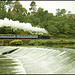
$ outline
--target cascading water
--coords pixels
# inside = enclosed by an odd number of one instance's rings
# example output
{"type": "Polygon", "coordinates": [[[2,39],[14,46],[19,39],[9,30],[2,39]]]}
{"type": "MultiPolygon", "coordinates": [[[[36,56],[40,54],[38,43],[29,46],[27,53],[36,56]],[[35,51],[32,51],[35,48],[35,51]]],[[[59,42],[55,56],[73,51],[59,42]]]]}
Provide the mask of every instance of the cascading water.
{"type": "Polygon", "coordinates": [[[10,47],[1,46],[0,48],[0,52],[4,51],[4,50],[8,49],[8,50],[12,48],[12,49],[19,48],[19,49],[9,54],[6,54],[6,56],[12,57],[17,59],[20,60],[23,65],[23,67],[26,72],[26,74],[74,74],[75,72],[75,51],[74,49],[64,48],[53,48],[47,47],[49,48],[45,47],[47,48],[43,47],[28,47],[30,46],[26,47],[12,47],[8,46],[10,47]]]}
{"type": "Polygon", "coordinates": [[[6,51],[10,51],[11,49],[15,49],[15,46],[14,48],[10,47],[0,47],[0,53],[1,51],[0,56],[0,74],[26,74],[26,73],[21,62],[17,59],[6,55],[2,55],[2,53],[6,51]]]}

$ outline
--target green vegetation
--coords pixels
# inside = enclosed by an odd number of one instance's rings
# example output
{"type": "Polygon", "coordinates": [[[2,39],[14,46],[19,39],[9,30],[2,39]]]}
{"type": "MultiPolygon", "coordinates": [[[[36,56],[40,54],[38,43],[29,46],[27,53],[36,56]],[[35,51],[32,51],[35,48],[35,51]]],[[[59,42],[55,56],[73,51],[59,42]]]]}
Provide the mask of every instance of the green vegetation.
{"type": "Polygon", "coordinates": [[[46,45],[47,46],[54,44],[75,44],[75,41],[67,40],[61,39],[56,41],[48,40],[47,41],[41,40],[31,40],[29,43],[29,45],[33,45],[44,46],[46,45]]]}
{"type": "Polygon", "coordinates": [[[28,45],[37,46],[46,46],[55,47],[59,47],[63,48],[61,47],[66,48],[75,48],[75,41],[69,40],[68,40],[61,39],[56,41],[48,40],[44,41],[46,40],[31,40],[28,44],[28,45]]]}
{"type": "Polygon", "coordinates": [[[61,40],[57,41],[58,44],[75,44],[75,41],[70,41],[72,40],[68,41],[70,40],[59,39],[61,40]]]}
{"type": "Polygon", "coordinates": [[[23,44],[22,40],[12,40],[12,41],[8,43],[11,45],[23,45],[23,44]]]}
{"type": "Polygon", "coordinates": [[[44,40],[31,40],[29,43],[29,45],[33,45],[40,46],[45,44],[44,40]]]}
{"type": "MultiPolygon", "coordinates": [[[[67,16],[66,13],[67,11],[64,9],[58,9],[57,7],[56,11],[56,15],[53,15],[53,13],[49,13],[48,10],[45,10],[42,8],[41,7],[36,10],[37,3],[36,5],[35,1],[33,1],[31,2],[29,10],[31,10],[31,12],[27,12],[27,10],[23,7],[22,6],[18,0],[17,2],[17,0],[13,2],[12,0],[11,1],[7,0],[7,1],[5,0],[4,1],[0,1],[0,19],[4,19],[6,16],[8,19],[12,19],[14,21],[18,20],[19,21],[23,23],[23,22],[27,23],[31,23],[33,27],[34,26],[37,27],[44,28],[48,31],[49,35],[52,35],[53,37],[62,38],[68,38],[66,39],[71,38],[75,38],[75,18],[74,18],[71,16],[67,16]],[[6,5],[9,7],[7,11],[6,5]]],[[[12,34],[23,34],[26,33],[22,30],[20,30],[18,29],[14,31],[12,28],[8,27],[0,27],[0,34],[9,34],[7,33],[12,34]]],[[[70,14],[70,13],[71,12],[67,13],[70,14]]],[[[28,32],[27,32],[28,34],[30,33],[28,32]]]]}
{"type": "Polygon", "coordinates": [[[33,39],[35,40],[29,39],[20,39],[22,40],[17,39],[19,40],[15,39],[16,40],[10,39],[4,39],[0,40],[0,45],[3,46],[11,46],[9,45],[15,46],[19,46],[17,45],[22,46],[43,46],[56,47],[62,47],[66,48],[64,47],[73,48],[75,49],[75,40],[73,39],[67,39],[69,40],[63,39],[47,39],[49,40],[45,39],[46,40],[42,39],[33,39]]]}
{"type": "Polygon", "coordinates": [[[27,35],[28,34],[32,34],[30,32],[22,30],[23,29],[14,29],[9,26],[10,27],[2,26],[4,27],[0,27],[0,34],[23,34],[27,35]]]}

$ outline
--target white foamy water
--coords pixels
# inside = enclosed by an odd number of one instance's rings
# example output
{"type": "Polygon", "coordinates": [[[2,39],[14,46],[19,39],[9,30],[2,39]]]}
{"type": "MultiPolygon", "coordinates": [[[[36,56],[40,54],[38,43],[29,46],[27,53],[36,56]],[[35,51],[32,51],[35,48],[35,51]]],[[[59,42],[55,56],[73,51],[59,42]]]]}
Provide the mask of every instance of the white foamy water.
{"type": "Polygon", "coordinates": [[[24,69],[22,64],[19,60],[12,57],[6,56],[2,57],[4,56],[0,56],[0,74],[26,74],[26,71],[24,69]]]}
{"type": "MultiPolygon", "coordinates": [[[[10,54],[5,55],[8,56],[9,56],[17,59],[21,61],[22,64],[24,69],[26,72],[26,74],[75,74],[75,52],[74,51],[75,49],[61,48],[52,48],[48,47],[50,48],[40,47],[18,47],[19,49],[15,51],[10,54]]],[[[6,47],[1,47],[3,48],[0,49],[4,48],[3,49],[5,48],[6,50],[6,48],[6,47]]],[[[9,47],[7,47],[7,49],[8,48],[11,48],[9,47]]],[[[14,47],[12,47],[12,48],[16,48],[14,47]]]]}
{"type": "Polygon", "coordinates": [[[44,28],[40,28],[32,26],[31,23],[23,23],[25,22],[21,23],[18,21],[9,20],[8,18],[4,18],[4,20],[0,19],[0,27],[5,26],[9,27],[7,26],[9,26],[15,29],[23,29],[25,31],[29,31],[31,33],[35,31],[37,35],[38,34],[48,33],[44,28]]]}

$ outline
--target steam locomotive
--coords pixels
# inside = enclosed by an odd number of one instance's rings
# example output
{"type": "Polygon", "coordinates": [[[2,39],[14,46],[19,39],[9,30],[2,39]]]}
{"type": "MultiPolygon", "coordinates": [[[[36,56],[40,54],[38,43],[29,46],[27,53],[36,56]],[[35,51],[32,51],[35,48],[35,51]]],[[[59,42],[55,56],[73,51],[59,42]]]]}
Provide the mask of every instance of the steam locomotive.
{"type": "Polygon", "coordinates": [[[50,39],[50,36],[48,35],[21,35],[9,34],[0,34],[0,39],[50,39]]]}

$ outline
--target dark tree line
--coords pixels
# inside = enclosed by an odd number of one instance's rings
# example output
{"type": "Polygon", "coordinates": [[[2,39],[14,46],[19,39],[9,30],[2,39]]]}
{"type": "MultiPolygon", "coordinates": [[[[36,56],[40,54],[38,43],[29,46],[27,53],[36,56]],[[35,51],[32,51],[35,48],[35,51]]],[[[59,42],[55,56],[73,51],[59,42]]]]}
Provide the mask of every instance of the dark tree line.
{"type": "MultiPolygon", "coordinates": [[[[15,21],[16,20],[21,21],[19,22],[31,23],[33,27],[34,25],[36,28],[36,26],[41,28],[45,28],[49,33],[49,35],[60,37],[64,36],[65,37],[72,36],[70,37],[75,37],[75,18],[71,17],[73,16],[68,16],[67,18],[66,14],[66,10],[64,9],[58,9],[60,8],[56,9],[56,14],[54,17],[53,13],[49,13],[48,10],[44,10],[44,9],[40,7],[41,8],[36,9],[36,5],[37,6],[35,2],[33,0],[30,5],[32,7],[28,9],[32,12],[26,12],[28,11],[24,8],[22,6],[19,1],[16,0],[14,3],[12,0],[6,0],[8,1],[4,0],[6,1],[2,0],[4,1],[0,1],[0,19],[4,19],[6,17],[9,19],[11,19],[15,21]]],[[[0,32],[1,34],[2,32],[0,30],[0,32]]],[[[9,33],[12,31],[8,32],[9,33]]],[[[1,30],[1,26],[0,29],[1,30]]],[[[70,14],[70,11],[69,12],[70,14]]]]}

